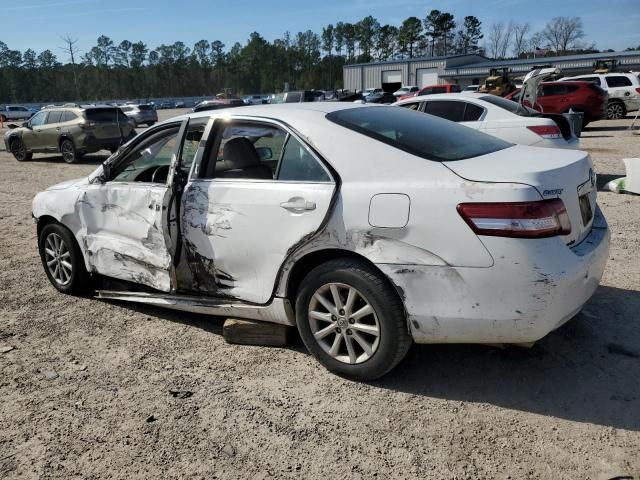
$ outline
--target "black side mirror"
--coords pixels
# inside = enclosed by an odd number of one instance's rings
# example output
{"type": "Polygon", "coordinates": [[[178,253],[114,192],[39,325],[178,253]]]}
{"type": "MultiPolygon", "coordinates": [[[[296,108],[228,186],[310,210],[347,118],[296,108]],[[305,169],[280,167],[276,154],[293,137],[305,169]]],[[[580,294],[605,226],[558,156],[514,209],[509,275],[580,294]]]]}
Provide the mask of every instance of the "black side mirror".
{"type": "Polygon", "coordinates": [[[31,129],[31,126],[29,121],[27,121],[22,123],[22,127],[31,129]]]}

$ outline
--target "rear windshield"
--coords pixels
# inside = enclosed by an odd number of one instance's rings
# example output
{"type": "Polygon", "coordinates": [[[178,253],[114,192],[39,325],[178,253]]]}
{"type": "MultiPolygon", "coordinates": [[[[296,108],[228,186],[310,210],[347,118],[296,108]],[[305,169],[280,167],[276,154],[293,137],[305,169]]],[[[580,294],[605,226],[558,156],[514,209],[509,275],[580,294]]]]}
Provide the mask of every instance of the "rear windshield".
{"type": "Polygon", "coordinates": [[[362,107],[336,111],[326,115],[328,120],[404,151],[423,158],[436,161],[456,161],[487,154],[508,148],[511,144],[464,126],[427,114],[393,106],[387,107],[362,107]]]}
{"type": "Polygon", "coordinates": [[[138,109],[142,111],[146,111],[153,110],[153,107],[150,105],[140,105],[139,104],[138,109]]]}
{"type": "Polygon", "coordinates": [[[525,107],[519,103],[494,95],[486,95],[479,98],[482,100],[520,116],[534,116],[540,113],[530,108],[525,107]]]}
{"type": "Polygon", "coordinates": [[[127,122],[127,118],[122,112],[119,108],[93,108],[85,110],[85,115],[88,120],[99,123],[110,123],[127,122]]]}

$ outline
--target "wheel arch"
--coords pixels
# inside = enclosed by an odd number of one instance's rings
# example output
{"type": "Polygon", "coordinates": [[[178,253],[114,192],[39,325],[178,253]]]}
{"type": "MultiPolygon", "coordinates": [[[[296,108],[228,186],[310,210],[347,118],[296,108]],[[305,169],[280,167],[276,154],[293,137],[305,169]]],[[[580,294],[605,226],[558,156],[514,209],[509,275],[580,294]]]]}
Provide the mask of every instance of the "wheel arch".
{"type": "Polygon", "coordinates": [[[57,145],[58,143],[58,148],[59,152],[61,149],[61,145],[64,140],[68,140],[72,142],[75,148],[75,142],[71,134],[65,133],[63,133],[59,135],[57,145]]]}
{"type": "Polygon", "coordinates": [[[284,276],[281,281],[281,290],[286,298],[294,305],[299,287],[307,273],[318,266],[329,261],[337,259],[351,259],[360,261],[366,264],[381,275],[381,276],[393,290],[402,304],[406,314],[406,308],[404,305],[404,297],[401,290],[378,266],[366,257],[351,250],[335,248],[328,248],[310,252],[301,257],[294,262],[287,275],[284,276]]]}

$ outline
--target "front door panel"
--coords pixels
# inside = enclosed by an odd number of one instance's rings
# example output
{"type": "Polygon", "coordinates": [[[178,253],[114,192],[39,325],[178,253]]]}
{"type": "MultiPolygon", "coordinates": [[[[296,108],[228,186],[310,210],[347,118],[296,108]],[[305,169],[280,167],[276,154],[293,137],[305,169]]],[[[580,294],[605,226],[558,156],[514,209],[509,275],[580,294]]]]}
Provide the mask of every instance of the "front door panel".
{"type": "Polygon", "coordinates": [[[109,182],[105,184],[90,185],[80,200],[81,218],[86,230],[84,240],[91,268],[102,275],[141,284],[166,292],[170,291],[170,276],[171,258],[168,252],[164,234],[163,219],[165,199],[169,194],[169,188],[165,185],[152,185],[145,183],[109,182]]]}
{"type": "Polygon", "coordinates": [[[204,180],[194,180],[187,185],[182,201],[182,227],[186,260],[193,275],[193,284],[187,289],[214,296],[225,296],[260,304],[267,303],[271,297],[278,272],[288,253],[294,246],[318,230],[327,214],[335,188],[334,183],[312,183],[204,180]]]}

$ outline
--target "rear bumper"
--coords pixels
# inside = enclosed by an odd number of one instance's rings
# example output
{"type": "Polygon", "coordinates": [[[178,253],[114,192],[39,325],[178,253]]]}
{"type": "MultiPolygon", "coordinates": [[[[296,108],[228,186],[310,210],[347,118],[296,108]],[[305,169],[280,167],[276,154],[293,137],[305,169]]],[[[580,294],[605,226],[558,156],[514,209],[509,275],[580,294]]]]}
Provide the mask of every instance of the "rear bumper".
{"type": "Polygon", "coordinates": [[[403,298],[413,339],[418,343],[525,343],[538,340],[576,315],[596,290],[602,276],[608,256],[610,234],[604,217],[598,209],[592,230],[580,245],[570,248],[563,243],[560,237],[536,240],[510,239],[495,237],[482,237],[482,241],[493,254],[494,266],[487,268],[464,268],[444,266],[390,265],[377,265],[394,283],[403,298]]]}
{"type": "Polygon", "coordinates": [[[565,138],[555,139],[544,139],[532,145],[536,147],[552,148],[571,149],[579,149],[580,141],[579,143],[579,138],[575,137],[568,140],[563,139],[565,138]]]}
{"type": "Polygon", "coordinates": [[[87,153],[91,153],[99,151],[104,149],[109,150],[118,148],[120,145],[126,141],[126,138],[122,139],[119,137],[104,139],[99,139],[91,135],[87,135],[82,142],[82,143],[76,147],[83,152],[87,153]]]}

